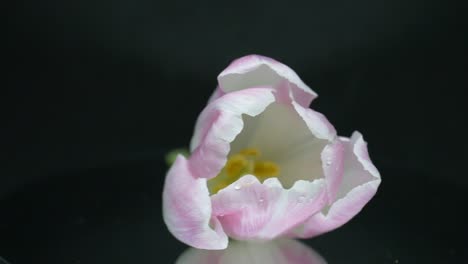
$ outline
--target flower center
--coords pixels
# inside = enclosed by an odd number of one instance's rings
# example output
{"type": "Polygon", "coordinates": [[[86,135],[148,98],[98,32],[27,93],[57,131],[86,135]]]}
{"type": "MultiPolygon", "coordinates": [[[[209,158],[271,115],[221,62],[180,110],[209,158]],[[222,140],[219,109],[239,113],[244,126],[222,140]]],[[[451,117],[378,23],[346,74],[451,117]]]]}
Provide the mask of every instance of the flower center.
{"type": "Polygon", "coordinates": [[[278,165],[271,161],[261,160],[260,158],[261,154],[259,150],[255,148],[247,148],[242,150],[238,153],[230,156],[225,166],[217,176],[209,180],[208,181],[208,187],[211,194],[215,194],[220,190],[226,187],[243,176],[248,174],[256,176],[262,183],[266,178],[276,177],[280,174],[280,169],[278,165]]]}

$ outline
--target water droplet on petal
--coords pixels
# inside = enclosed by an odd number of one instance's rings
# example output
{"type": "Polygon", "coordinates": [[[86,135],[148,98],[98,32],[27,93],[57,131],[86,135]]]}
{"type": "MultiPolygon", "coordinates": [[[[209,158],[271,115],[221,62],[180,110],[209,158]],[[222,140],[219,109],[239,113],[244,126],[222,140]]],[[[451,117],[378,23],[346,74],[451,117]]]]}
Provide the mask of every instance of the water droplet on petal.
{"type": "Polygon", "coordinates": [[[331,158],[330,160],[329,158],[326,162],[326,165],[329,166],[332,164],[331,158]]]}
{"type": "Polygon", "coordinates": [[[235,190],[240,190],[241,188],[242,187],[238,184],[237,183],[234,187],[235,190]]]}
{"type": "Polygon", "coordinates": [[[259,200],[260,203],[263,203],[264,201],[263,197],[262,199],[261,197],[259,200]]]}
{"type": "Polygon", "coordinates": [[[307,198],[303,195],[302,195],[298,197],[298,203],[303,203],[306,199],[307,198]]]}

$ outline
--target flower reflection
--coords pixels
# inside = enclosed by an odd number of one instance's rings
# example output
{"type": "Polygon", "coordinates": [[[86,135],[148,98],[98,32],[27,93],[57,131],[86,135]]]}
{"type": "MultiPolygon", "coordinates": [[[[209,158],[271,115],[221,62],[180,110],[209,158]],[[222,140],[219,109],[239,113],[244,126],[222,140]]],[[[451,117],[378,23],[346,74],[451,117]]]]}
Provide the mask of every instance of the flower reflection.
{"type": "Polygon", "coordinates": [[[320,255],[311,248],[300,242],[290,239],[281,239],[267,242],[239,241],[230,242],[227,248],[223,250],[206,250],[191,248],[187,250],[177,259],[176,264],[218,264],[243,263],[262,264],[266,263],[273,264],[325,264],[326,262],[320,255]]]}

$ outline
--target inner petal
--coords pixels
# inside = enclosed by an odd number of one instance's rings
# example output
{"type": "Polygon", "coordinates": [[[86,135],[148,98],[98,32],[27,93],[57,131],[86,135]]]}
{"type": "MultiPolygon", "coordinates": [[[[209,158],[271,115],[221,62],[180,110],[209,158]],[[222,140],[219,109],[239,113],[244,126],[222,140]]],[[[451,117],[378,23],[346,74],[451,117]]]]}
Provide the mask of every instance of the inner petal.
{"type": "Polygon", "coordinates": [[[259,150],[255,148],[247,148],[242,150],[238,153],[230,156],[224,167],[218,175],[208,181],[208,187],[211,194],[215,194],[220,190],[226,187],[239,179],[243,176],[248,174],[256,176],[262,183],[266,178],[277,177],[280,172],[280,167],[275,163],[271,161],[261,159],[261,155],[259,150]]]}
{"type": "Polygon", "coordinates": [[[224,76],[219,79],[219,81],[224,91],[229,92],[243,89],[252,87],[263,86],[270,86],[275,87],[283,78],[265,64],[257,67],[257,68],[245,73],[239,74],[229,74],[224,76]]]}
{"type": "MultiPolygon", "coordinates": [[[[247,116],[243,116],[244,126],[241,132],[231,144],[231,151],[229,157],[238,153],[247,148],[261,151],[262,155],[262,160],[274,163],[280,170],[277,177],[285,188],[290,188],[298,180],[306,180],[311,181],[323,177],[322,163],[321,158],[321,152],[329,141],[317,138],[310,130],[305,122],[292,106],[275,102],[268,106],[263,113],[255,117],[247,116]]],[[[257,178],[262,179],[262,168],[268,168],[271,164],[269,163],[257,163],[257,174],[253,173],[257,178]]]]}

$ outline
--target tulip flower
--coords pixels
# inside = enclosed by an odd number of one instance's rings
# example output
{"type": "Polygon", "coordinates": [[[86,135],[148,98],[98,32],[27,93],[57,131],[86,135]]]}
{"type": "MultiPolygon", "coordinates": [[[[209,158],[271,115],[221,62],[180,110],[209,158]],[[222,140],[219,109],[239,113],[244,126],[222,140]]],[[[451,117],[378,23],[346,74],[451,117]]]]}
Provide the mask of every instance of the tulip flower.
{"type": "Polygon", "coordinates": [[[240,263],[259,264],[286,264],[326,264],[326,260],[311,248],[297,241],[289,239],[280,239],[272,241],[266,242],[234,241],[224,250],[204,250],[191,248],[187,250],[176,260],[176,264],[236,264],[240,263]]]}
{"type": "Polygon", "coordinates": [[[179,155],[167,173],[163,194],[163,218],[170,232],[181,241],[193,247],[203,249],[225,249],[228,244],[228,237],[238,240],[270,240],[281,237],[309,238],[334,229],[346,223],[360,211],[376,192],[381,180],[379,173],[370,160],[365,142],[360,132],[354,132],[351,138],[338,137],[334,128],[322,114],[310,109],[309,105],[317,95],[288,67],[272,59],[252,54],[235,61],[219,75],[217,88],[197,120],[191,143],[191,152],[189,158],[179,155]]]}

